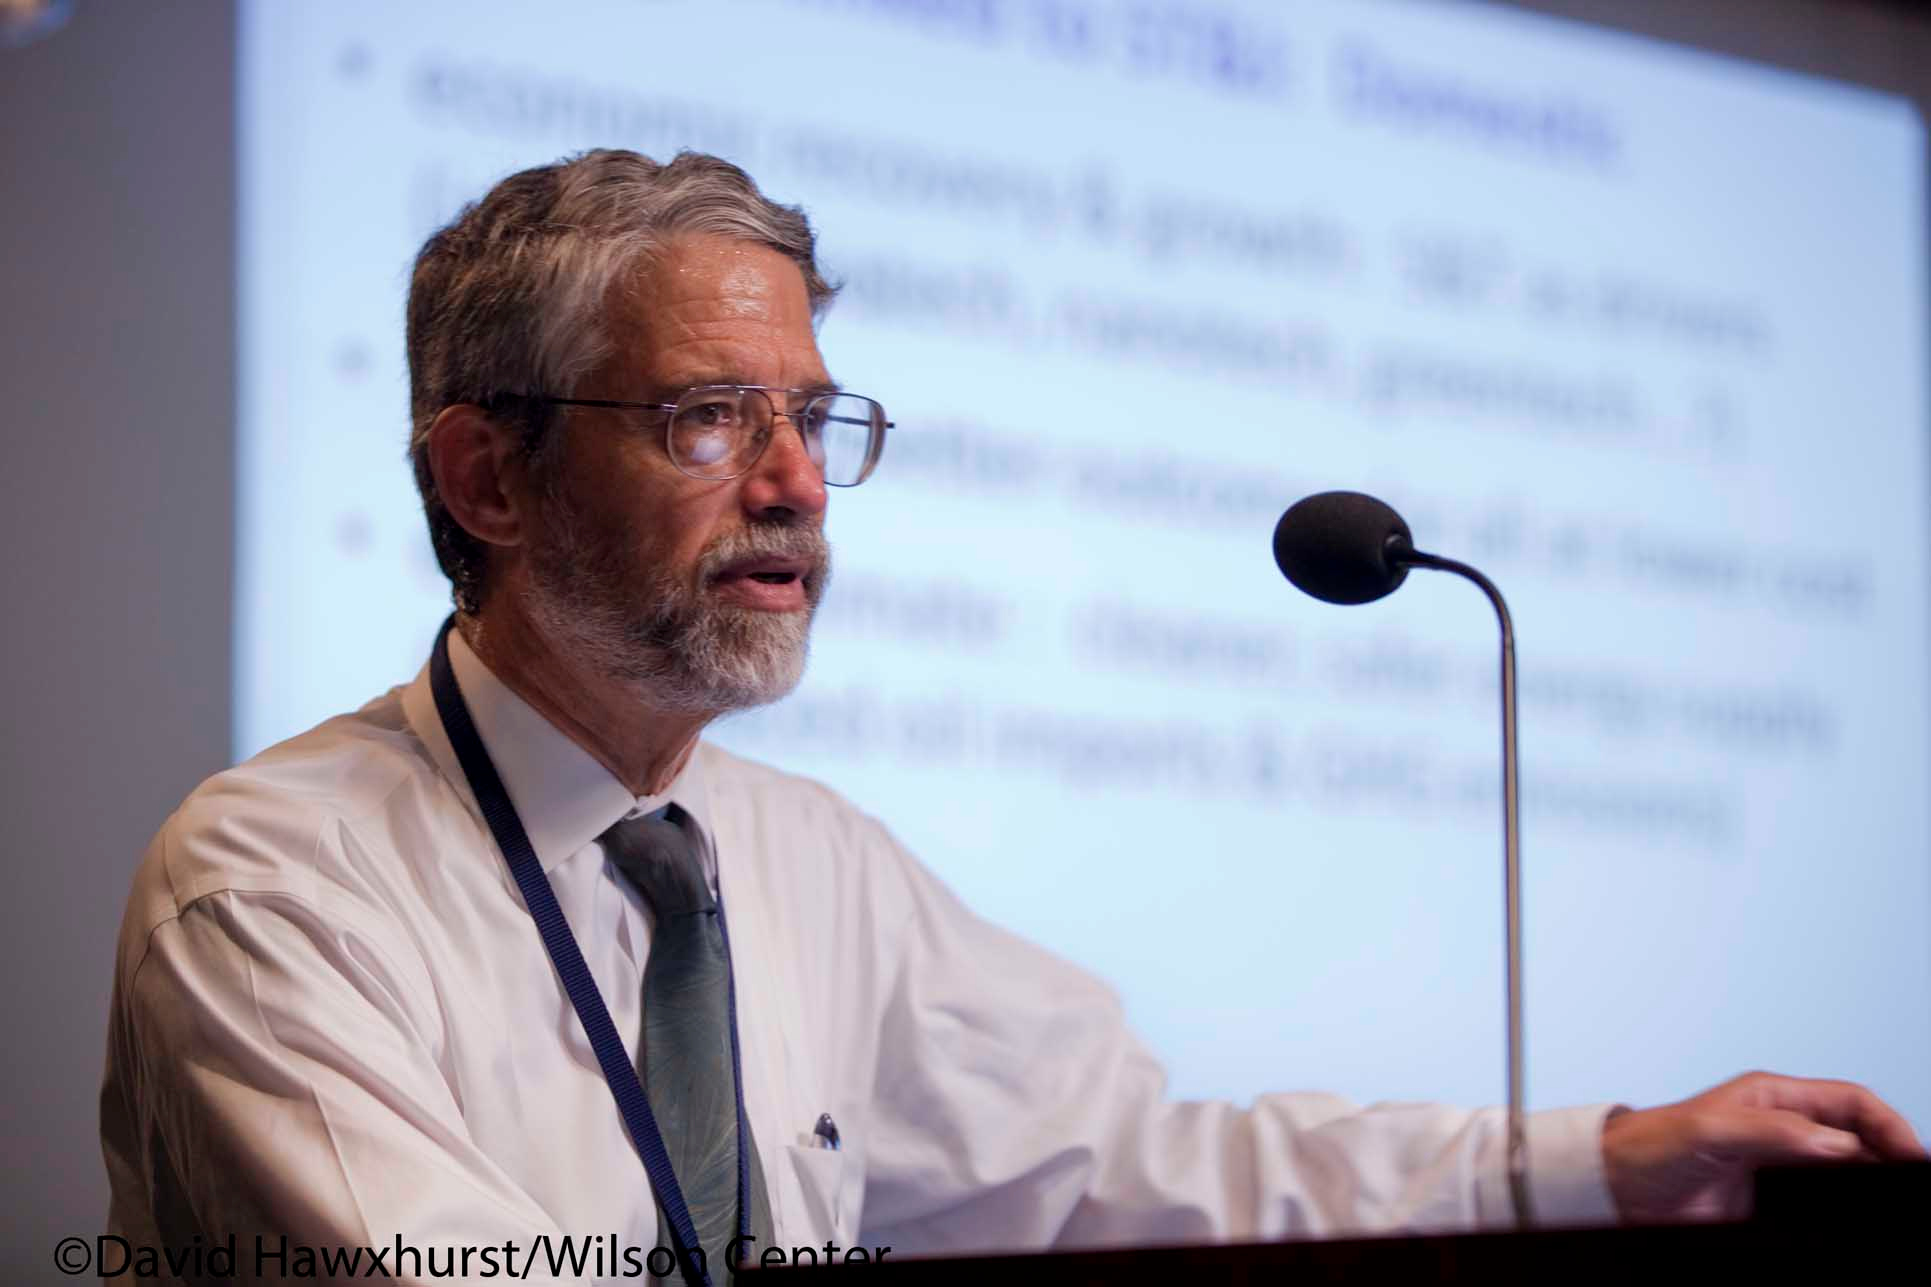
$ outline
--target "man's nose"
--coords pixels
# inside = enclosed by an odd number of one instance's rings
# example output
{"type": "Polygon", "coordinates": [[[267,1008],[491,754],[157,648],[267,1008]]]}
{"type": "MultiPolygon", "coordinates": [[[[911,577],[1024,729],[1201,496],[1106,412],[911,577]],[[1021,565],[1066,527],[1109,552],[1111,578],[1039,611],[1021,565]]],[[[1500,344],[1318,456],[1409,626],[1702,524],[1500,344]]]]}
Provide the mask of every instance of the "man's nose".
{"type": "Polygon", "coordinates": [[[759,518],[773,519],[793,515],[817,516],[827,508],[827,493],[821,468],[810,456],[801,427],[789,413],[775,412],[771,427],[771,437],[758,461],[744,477],[741,493],[745,509],[759,518]]]}

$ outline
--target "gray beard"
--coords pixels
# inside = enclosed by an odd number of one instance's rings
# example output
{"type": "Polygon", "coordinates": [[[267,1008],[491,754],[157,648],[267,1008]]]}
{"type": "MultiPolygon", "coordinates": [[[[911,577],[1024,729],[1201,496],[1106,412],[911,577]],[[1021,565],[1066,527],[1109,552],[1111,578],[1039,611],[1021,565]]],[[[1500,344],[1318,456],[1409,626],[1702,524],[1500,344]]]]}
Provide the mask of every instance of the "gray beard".
{"type": "Polygon", "coordinates": [[[604,676],[633,688],[641,700],[657,710],[716,715],[766,705],[788,695],[800,681],[807,661],[810,624],[830,575],[830,556],[821,528],[793,523],[759,523],[731,532],[703,550],[694,586],[664,567],[642,565],[626,532],[613,541],[593,535],[565,499],[557,496],[548,507],[546,540],[530,553],[530,615],[534,626],[559,649],[604,676]],[[800,613],[771,613],[724,602],[705,590],[715,573],[739,559],[766,555],[804,558],[817,568],[806,577],[806,609],[800,613]]]}

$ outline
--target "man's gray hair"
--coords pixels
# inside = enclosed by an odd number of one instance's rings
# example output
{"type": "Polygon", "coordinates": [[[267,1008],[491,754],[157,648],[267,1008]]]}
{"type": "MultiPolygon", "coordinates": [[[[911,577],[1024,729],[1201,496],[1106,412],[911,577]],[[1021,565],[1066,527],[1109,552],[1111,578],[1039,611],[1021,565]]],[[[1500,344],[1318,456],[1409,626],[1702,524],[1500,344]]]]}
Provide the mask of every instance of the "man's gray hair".
{"type": "Polygon", "coordinates": [[[465,403],[482,404],[517,423],[526,452],[537,453],[553,418],[551,406],[512,401],[518,395],[572,397],[580,380],[610,356],[609,303],[648,257],[678,237],[711,234],[758,243],[786,255],[801,269],[815,319],[836,294],[816,264],[814,234],[802,210],[766,199],[743,169],[714,156],[684,151],[665,164],[625,150],[598,150],[510,175],[428,239],[416,258],[406,311],[412,414],[410,456],[438,562],[450,581],[459,611],[479,611],[486,567],[485,546],[456,522],[443,503],[428,461],[427,432],[444,407],[465,403]]]}

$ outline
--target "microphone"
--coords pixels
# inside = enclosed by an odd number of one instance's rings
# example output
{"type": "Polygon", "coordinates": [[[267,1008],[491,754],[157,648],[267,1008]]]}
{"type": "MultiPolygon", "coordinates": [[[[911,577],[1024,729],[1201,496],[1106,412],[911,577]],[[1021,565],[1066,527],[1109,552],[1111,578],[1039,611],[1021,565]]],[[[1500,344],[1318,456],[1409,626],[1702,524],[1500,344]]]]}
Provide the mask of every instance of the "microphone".
{"type": "Polygon", "coordinates": [[[1522,1009],[1521,913],[1515,647],[1512,621],[1502,594],[1485,575],[1468,564],[1415,549],[1408,525],[1395,510],[1376,498],[1356,492],[1336,491],[1309,496],[1291,506],[1277,523],[1273,541],[1276,564],[1287,579],[1303,592],[1327,602],[1346,605],[1373,602],[1398,590],[1412,566],[1444,571],[1466,578],[1485,593],[1496,613],[1500,631],[1507,1045],[1507,1173],[1517,1224],[1526,1229],[1534,1223],[1529,1191],[1524,1100],[1526,1080],[1522,1009]]]}
{"type": "Polygon", "coordinates": [[[1414,553],[1410,530],[1399,514],[1378,499],[1361,493],[1337,491],[1308,496],[1286,510],[1276,527],[1273,544],[1276,563],[1290,582],[1311,596],[1333,604],[1352,605],[1375,601],[1395,591],[1409,572],[1406,557],[1414,553]]]}

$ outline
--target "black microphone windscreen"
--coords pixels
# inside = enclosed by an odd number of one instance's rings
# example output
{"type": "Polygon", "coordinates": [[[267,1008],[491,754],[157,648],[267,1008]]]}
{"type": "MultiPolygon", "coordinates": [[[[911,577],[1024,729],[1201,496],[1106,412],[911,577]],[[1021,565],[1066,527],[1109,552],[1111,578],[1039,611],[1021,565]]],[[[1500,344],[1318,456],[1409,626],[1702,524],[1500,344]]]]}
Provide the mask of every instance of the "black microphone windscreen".
{"type": "Polygon", "coordinates": [[[1308,496],[1290,507],[1278,522],[1273,539],[1276,564],[1291,583],[1311,596],[1333,603],[1348,605],[1372,602],[1394,591],[1404,581],[1409,567],[1394,557],[1413,548],[1411,534],[1404,520],[1390,507],[1374,497],[1355,492],[1337,491],[1308,496]]]}

